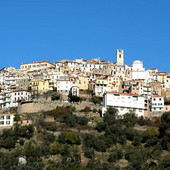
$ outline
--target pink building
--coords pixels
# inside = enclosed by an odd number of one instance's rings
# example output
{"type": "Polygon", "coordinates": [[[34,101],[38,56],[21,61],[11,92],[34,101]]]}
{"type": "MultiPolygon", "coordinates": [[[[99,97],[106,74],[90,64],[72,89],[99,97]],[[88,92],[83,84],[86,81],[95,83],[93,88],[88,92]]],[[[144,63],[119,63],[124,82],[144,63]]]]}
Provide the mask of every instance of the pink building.
{"type": "Polygon", "coordinates": [[[164,112],[170,112],[170,105],[164,105],[164,112]]]}

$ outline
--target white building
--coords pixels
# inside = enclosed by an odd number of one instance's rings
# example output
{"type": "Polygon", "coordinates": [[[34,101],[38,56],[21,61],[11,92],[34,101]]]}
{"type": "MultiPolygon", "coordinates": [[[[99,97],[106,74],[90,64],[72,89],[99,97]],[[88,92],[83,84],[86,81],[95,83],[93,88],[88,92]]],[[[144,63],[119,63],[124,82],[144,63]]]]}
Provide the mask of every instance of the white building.
{"type": "Polygon", "coordinates": [[[74,96],[79,96],[79,87],[77,86],[72,86],[71,90],[71,94],[74,96]]]}
{"type": "Polygon", "coordinates": [[[57,80],[57,92],[67,95],[68,95],[70,90],[72,86],[72,81],[68,80],[57,80]]]}
{"type": "Polygon", "coordinates": [[[152,96],[151,101],[151,112],[163,112],[164,110],[164,98],[160,96],[152,96]]]}
{"type": "Polygon", "coordinates": [[[5,92],[1,92],[0,95],[0,108],[6,108],[10,107],[11,99],[11,95],[9,91],[3,91],[5,92]]]}
{"type": "Polygon", "coordinates": [[[11,100],[10,107],[17,107],[18,105],[18,101],[29,101],[31,97],[31,93],[27,91],[23,90],[13,90],[15,91],[11,92],[11,100]]]}
{"type": "Polygon", "coordinates": [[[138,60],[137,60],[133,62],[132,67],[132,79],[145,79],[147,81],[150,77],[149,72],[145,70],[145,68],[143,66],[143,62],[138,60]]]}
{"type": "Polygon", "coordinates": [[[125,93],[115,92],[107,92],[104,94],[103,101],[102,115],[104,114],[108,107],[113,107],[117,109],[118,109],[118,115],[122,116],[123,115],[132,111],[138,116],[144,116],[144,102],[145,98],[136,94],[125,93]]]}
{"type": "Polygon", "coordinates": [[[14,118],[14,114],[0,114],[0,127],[11,126],[13,126],[14,118]]]}

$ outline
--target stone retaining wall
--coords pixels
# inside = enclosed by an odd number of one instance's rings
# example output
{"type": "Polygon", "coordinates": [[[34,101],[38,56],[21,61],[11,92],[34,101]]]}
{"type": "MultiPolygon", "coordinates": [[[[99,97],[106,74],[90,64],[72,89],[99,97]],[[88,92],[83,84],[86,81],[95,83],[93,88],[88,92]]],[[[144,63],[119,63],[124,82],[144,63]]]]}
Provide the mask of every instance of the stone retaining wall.
{"type": "Polygon", "coordinates": [[[77,103],[71,103],[55,102],[35,102],[31,103],[26,103],[18,106],[18,112],[19,114],[26,113],[36,113],[46,111],[53,110],[58,106],[72,106],[77,108],[75,109],[79,111],[85,108],[87,106],[91,108],[93,111],[93,109],[97,109],[97,111],[100,107],[99,105],[95,105],[91,103],[87,102],[77,103]]]}

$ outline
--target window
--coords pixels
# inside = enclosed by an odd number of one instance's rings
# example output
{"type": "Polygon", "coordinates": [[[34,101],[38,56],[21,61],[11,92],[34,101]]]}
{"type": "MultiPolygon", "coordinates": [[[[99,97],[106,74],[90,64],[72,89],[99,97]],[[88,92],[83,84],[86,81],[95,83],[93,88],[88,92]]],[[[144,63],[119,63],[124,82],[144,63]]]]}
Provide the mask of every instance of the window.
{"type": "Polygon", "coordinates": [[[4,116],[0,116],[0,120],[4,120],[4,116]]]}
{"type": "Polygon", "coordinates": [[[161,98],[159,98],[159,101],[161,101],[161,98]]]}
{"type": "Polygon", "coordinates": [[[0,121],[0,125],[4,125],[4,121],[0,121]]]}
{"type": "Polygon", "coordinates": [[[10,121],[6,121],[6,125],[10,125],[10,121]]]}
{"type": "Polygon", "coordinates": [[[7,114],[6,119],[10,119],[10,115],[8,115],[7,114]]]}

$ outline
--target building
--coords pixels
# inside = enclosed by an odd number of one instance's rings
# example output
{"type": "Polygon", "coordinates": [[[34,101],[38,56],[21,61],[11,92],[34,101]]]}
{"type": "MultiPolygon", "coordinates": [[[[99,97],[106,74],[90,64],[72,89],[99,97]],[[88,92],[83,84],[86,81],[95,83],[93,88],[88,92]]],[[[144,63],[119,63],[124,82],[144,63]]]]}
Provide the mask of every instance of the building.
{"type": "Polygon", "coordinates": [[[75,86],[72,86],[70,90],[71,90],[71,94],[74,96],[79,96],[79,87],[75,86]]]}
{"type": "Polygon", "coordinates": [[[33,79],[32,81],[31,79],[30,86],[34,94],[35,93],[36,94],[46,92],[49,90],[50,90],[49,83],[49,81],[48,80],[38,79],[33,79]]]}
{"type": "Polygon", "coordinates": [[[145,71],[145,68],[143,66],[143,62],[138,60],[137,60],[133,62],[132,67],[132,79],[143,79],[147,81],[148,81],[148,80],[150,77],[150,75],[148,71],[145,71]]]}
{"type": "Polygon", "coordinates": [[[0,116],[0,127],[13,126],[14,118],[14,114],[5,113],[1,113],[0,116]]]}
{"type": "Polygon", "coordinates": [[[151,112],[163,112],[164,110],[164,98],[161,96],[152,96],[151,101],[151,112]]]}
{"type": "Polygon", "coordinates": [[[57,92],[64,95],[68,95],[72,86],[72,81],[68,80],[57,80],[57,92]]]}
{"type": "Polygon", "coordinates": [[[18,105],[18,101],[29,101],[31,98],[31,93],[25,90],[13,90],[15,91],[11,92],[11,100],[10,107],[17,107],[18,105]]]}
{"type": "Polygon", "coordinates": [[[39,70],[46,69],[52,67],[56,68],[55,67],[55,66],[47,61],[44,60],[39,62],[25,63],[20,65],[20,70],[23,71],[30,71],[39,70]]]}
{"type": "Polygon", "coordinates": [[[113,92],[106,92],[104,95],[103,100],[102,115],[104,114],[108,107],[113,107],[117,109],[118,109],[118,115],[122,116],[123,115],[127,113],[133,112],[134,113],[138,116],[144,116],[144,110],[145,98],[136,94],[127,93],[113,92]]]}
{"type": "Polygon", "coordinates": [[[123,66],[124,64],[124,51],[119,49],[116,51],[116,64],[119,65],[123,66]]]}

